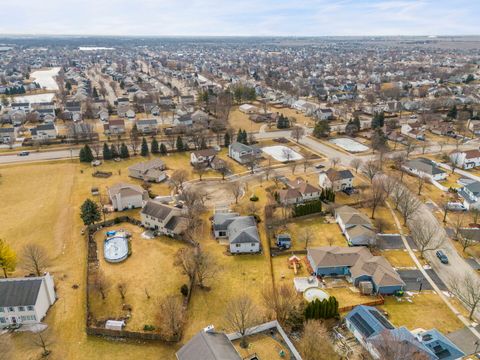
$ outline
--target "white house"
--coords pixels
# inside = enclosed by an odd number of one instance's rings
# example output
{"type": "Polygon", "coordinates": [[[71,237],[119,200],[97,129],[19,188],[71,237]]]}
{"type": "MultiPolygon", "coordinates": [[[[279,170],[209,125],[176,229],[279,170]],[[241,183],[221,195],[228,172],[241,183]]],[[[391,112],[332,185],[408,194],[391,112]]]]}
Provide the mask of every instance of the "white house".
{"type": "Polygon", "coordinates": [[[137,185],[133,185],[129,184],[120,183],[113,186],[108,189],[108,194],[113,207],[117,211],[122,211],[128,209],[137,208],[141,208],[146,200],[148,200],[148,192],[141,187],[137,185]]]}
{"type": "Polygon", "coordinates": [[[128,168],[129,176],[135,178],[146,181],[150,182],[154,182],[158,183],[166,179],[167,176],[164,170],[166,167],[164,162],[160,159],[156,158],[149,161],[137,163],[133,165],[128,168]]]}
{"type": "Polygon", "coordinates": [[[29,112],[31,108],[31,106],[29,102],[25,102],[23,103],[12,103],[10,107],[11,107],[12,110],[20,110],[25,112],[29,112]]]}
{"type": "Polygon", "coordinates": [[[330,109],[318,109],[318,111],[316,113],[317,118],[322,121],[331,119],[333,116],[333,111],[330,109]]]}
{"type": "Polygon", "coordinates": [[[261,151],[254,147],[243,144],[243,143],[236,142],[234,143],[229,145],[229,157],[242,164],[244,164],[248,162],[252,156],[258,156],[262,152],[261,151]]]}
{"type": "Polygon", "coordinates": [[[43,277],[10,278],[0,279],[0,328],[4,328],[12,325],[21,324],[36,324],[41,322],[51,305],[56,301],[56,297],[53,279],[48,272],[43,277]]]}
{"type": "Polygon", "coordinates": [[[16,138],[15,133],[15,128],[13,127],[7,127],[5,128],[0,128],[0,143],[6,144],[10,144],[14,143],[16,138]]]}
{"type": "Polygon", "coordinates": [[[144,227],[169,236],[181,235],[186,228],[187,220],[182,214],[181,210],[175,207],[160,203],[160,202],[152,200],[148,200],[143,208],[141,212],[141,222],[144,227]]]}
{"type": "Polygon", "coordinates": [[[452,152],[449,156],[452,162],[457,167],[465,169],[469,169],[480,166],[480,150],[475,150],[459,151],[452,152]]]}
{"type": "Polygon", "coordinates": [[[333,191],[339,191],[351,188],[353,188],[353,181],[354,177],[352,173],[348,170],[342,170],[338,171],[333,169],[330,169],[326,171],[322,171],[319,175],[319,186],[324,189],[329,188],[333,189],[333,191]]]}
{"type": "Polygon", "coordinates": [[[240,111],[246,114],[251,114],[256,113],[258,112],[258,108],[256,106],[249,104],[241,104],[243,105],[239,106],[239,111],[240,111]]]}
{"type": "Polygon", "coordinates": [[[173,125],[178,126],[189,126],[193,125],[193,120],[191,114],[183,114],[185,115],[175,116],[173,123],[173,125]]]}
{"type": "Polygon", "coordinates": [[[33,140],[38,141],[55,139],[57,137],[58,133],[56,127],[53,123],[45,123],[47,124],[42,124],[30,129],[31,135],[33,140]]]}
{"type": "Polygon", "coordinates": [[[255,218],[252,216],[241,216],[237,213],[224,213],[220,212],[214,214],[213,223],[213,229],[215,238],[228,238],[229,244],[229,249],[231,253],[255,253],[260,251],[260,237],[257,228],[255,218]]]}
{"type": "Polygon", "coordinates": [[[458,195],[464,199],[463,204],[467,210],[474,209],[480,210],[480,182],[476,181],[472,181],[467,184],[462,188],[458,190],[458,195]]]}
{"type": "Polygon", "coordinates": [[[144,134],[157,133],[157,129],[158,125],[156,119],[143,119],[141,120],[137,120],[136,123],[138,131],[144,134]]]}
{"type": "Polygon", "coordinates": [[[432,180],[439,181],[443,180],[447,178],[447,173],[438,167],[434,162],[429,159],[425,158],[418,158],[413,160],[408,161],[402,168],[413,174],[417,176],[424,176],[432,180]]]}
{"type": "Polygon", "coordinates": [[[217,154],[216,150],[212,148],[207,148],[209,149],[204,149],[191,152],[190,157],[190,161],[193,166],[200,164],[207,166],[209,166],[217,154]]]}
{"type": "Polygon", "coordinates": [[[404,135],[414,139],[423,141],[425,140],[425,136],[423,128],[411,126],[415,124],[403,124],[401,127],[401,133],[404,135]]]}

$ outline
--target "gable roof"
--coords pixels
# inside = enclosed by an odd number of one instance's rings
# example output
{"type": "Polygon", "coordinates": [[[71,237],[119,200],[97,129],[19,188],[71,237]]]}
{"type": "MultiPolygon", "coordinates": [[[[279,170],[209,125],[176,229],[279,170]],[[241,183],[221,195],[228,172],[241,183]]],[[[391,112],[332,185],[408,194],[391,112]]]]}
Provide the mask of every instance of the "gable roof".
{"type": "Polygon", "coordinates": [[[331,182],[348,179],[354,178],[354,177],[350,170],[342,170],[338,171],[334,169],[330,168],[325,173],[331,182]]]}
{"type": "Polygon", "coordinates": [[[436,329],[432,329],[430,330],[421,332],[417,334],[417,337],[421,342],[424,345],[440,359],[445,360],[452,360],[460,358],[465,355],[458,347],[445,336],[436,329]]]}
{"type": "Polygon", "coordinates": [[[360,333],[365,339],[372,337],[380,333],[385,330],[393,330],[394,327],[376,308],[368,306],[360,305],[354,308],[353,310],[348,313],[345,319],[349,321],[360,333]]]}
{"type": "Polygon", "coordinates": [[[140,186],[131,184],[119,183],[112,186],[108,189],[108,192],[110,197],[114,196],[118,194],[121,196],[132,196],[137,195],[144,196],[145,193],[146,195],[146,190],[145,190],[140,186]]]}
{"type": "Polygon", "coordinates": [[[223,213],[219,212],[214,214],[213,219],[213,224],[214,230],[227,230],[228,226],[234,219],[240,216],[239,213],[223,213]]]}
{"type": "Polygon", "coordinates": [[[242,359],[231,342],[228,338],[225,333],[221,333],[203,330],[198,333],[176,353],[177,360],[196,360],[200,359],[205,360],[240,360],[242,359]]]}
{"type": "Polygon", "coordinates": [[[357,262],[360,257],[368,257],[372,255],[366,247],[348,247],[328,246],[323,247],[313,248],[307,248],[308,256],[312,259],[316,268],[321,267],[344,266],[353,266],[357,262]]]}
{"type": "Polygon", "coordinates": [[[157,169],[161,170],[165,168],[165,162],[160,159],[156,158],[148,161],[142,162],[137,163],[129,167],[129,170],[135,170],[144,173],[152,169],[157,169]]]}
{"type": "Polygon", "coordinates": [[[411,160],[406,163],[406,167],[418,170],[419,171],[423,172],[430,175],[435,175],[445,173],[445,171],[441,170],[434,162],[426,158],[416,158],[418,159],[411,160]]]}
{"type": "Polygon", "coordinates": [[[369,228],[373,228],[371,221],[368,216],[364,214],[358,210],[352,207],[344,205],[335,209],[335,215],[339,217],[345,225],[347,227],[357,225],[361,225],[365,226],[369,228]]]}
{"type": "Polygon", "coordinates": [[[0,307],[17,306],[31,306],[35,305],[42,282],[42,278],[24,278],[20,279],[0,279],[0,307]]]}
{"type": "Polygon", "coordinates": [[[160,220],[164,220],[169,216],[171,212],[179,212],[174,208],[170,206],[152,200],[148,200],[144,207],[142,208],[141,213],[152,217],[160,220]]]}
{"type": "Polygon", "coordinates": [[[227,228],[229,233],[229,243],[260,243],[260,239],[257,228],[255,220],[253,216],[238,216],[229,224],[227,228]]]}

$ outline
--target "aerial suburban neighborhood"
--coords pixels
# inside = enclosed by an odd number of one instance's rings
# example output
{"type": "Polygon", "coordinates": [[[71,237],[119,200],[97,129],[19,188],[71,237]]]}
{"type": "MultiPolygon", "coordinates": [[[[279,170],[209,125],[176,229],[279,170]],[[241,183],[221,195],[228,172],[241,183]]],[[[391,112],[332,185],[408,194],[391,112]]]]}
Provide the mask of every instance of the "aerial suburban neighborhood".
{"type": "MultiPolygon", "coordinates": [[[[188,36],[136,36],[135,27],[125,24],[133,32],[124,36],[64,35],[0,35],[0,312],[0,359],[64,359],[293,360],[349,359],[426,360],[480,359],[480,37],[452,35],[363,36],[361,28],[355,36],[273,36],[188,36]]],[[[377,10],[387,6],[402,11],[411,1],[388,4],[370,0],[377,10]]],[[[64,12],[67,19],[74,19],[75,5],[68,0],[64,12]]],[[[105,26],[119,8],[106,17],[92,16],[105,26]]],[[[189,9],[186,5],[187,20],[196,26],[189,9]]],[[[140,0],[138,7],[159,6],[140,0]]],[[[207,13],[198,10],[198,22],[207,13]]],[[[257,15],[268,11],[259,6],[257,15]]]]}

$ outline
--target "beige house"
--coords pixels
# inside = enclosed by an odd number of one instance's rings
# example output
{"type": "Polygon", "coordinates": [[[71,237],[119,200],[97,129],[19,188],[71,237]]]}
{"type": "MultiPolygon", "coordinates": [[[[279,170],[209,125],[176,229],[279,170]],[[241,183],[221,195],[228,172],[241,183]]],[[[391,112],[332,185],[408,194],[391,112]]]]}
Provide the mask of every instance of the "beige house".
{"type": "Polygon", "coordinates": [[[349,206],[341,206],[335,210],[335,218],[342,232],[345,236],[349,245],[351,246],[364,245],[373,245],[376,240],[376,234],[372,223],[368,216],[362,213],[358,210],[349,206]]]}
{"type": "Polygon", "coordinates": [[[113,207],[117,211],[121,211],[134,208],[141,208],[145,201],[149,199],[148,192],[141,187],[136,185],[120,183],[113,186],[108,189],[108,194],[113,207]]]}
{"type": "Polygon", "coordinates": [[[187,220],[183,215],[181,209],[152,200],[148,200],[143,208],[141,212],[141,222],[144,227],[169,236],[175,236],[181,234],[186,230],[187,220]]]}
{"type": "Polygon", "coordinates": [[[138,179],[150,182],[160,182],[166,179],[166,174],[163,170],[166,168],[165,164],[162,160],[158,159],[154,159],[152,160],[138,163],[133,165],[128,168],[129,176],[138,179]]]}
{"type": "Polygon", "coordinates": [[[322,188],[331,188],[335,192],[351,188],[353,187],[353,181],[354,177],[352,173],[348,170],[342,170],[338,171],[333,169],[329,169],[329,170],[321,172],[319,175],[319,186],[322,188]]]}

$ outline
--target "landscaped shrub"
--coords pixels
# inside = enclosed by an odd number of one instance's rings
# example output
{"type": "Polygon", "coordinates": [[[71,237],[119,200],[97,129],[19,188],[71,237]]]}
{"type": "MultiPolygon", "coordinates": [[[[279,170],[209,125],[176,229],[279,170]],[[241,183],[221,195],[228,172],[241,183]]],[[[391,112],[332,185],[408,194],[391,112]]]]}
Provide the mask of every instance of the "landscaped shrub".
{"type": "Polygon", "coordinates": [[[146,324],[145,326],[144,324],[143,330],[146,331],[153,331],[155,330],[155,326],[146,324]]]}
{"type": "Polygon", "coordinates": [[[303,216],[315,213],[318,213],[322,211],[322,201],[320,200],[315,200],[317,201],[313,201],[298,205],[294,207],[292,212],[292,216],[295,217],[303,216]]]}
{"type": "Polygon", "coordinates": [[[333,318],[338,316],[338,302],[335,297],[331,296],[327,299],[323,299],[321,302],[318,298],[308,304],[305,309],[305,317],[308,321],[308,319],[326,319],[333,318]]]}
{"type": "Polygon", "coordinates": [[[257,202],[259,200],[258,196],[256,196],[255,194],[250,197],[250,201],[255,202],[257,202]]]}

